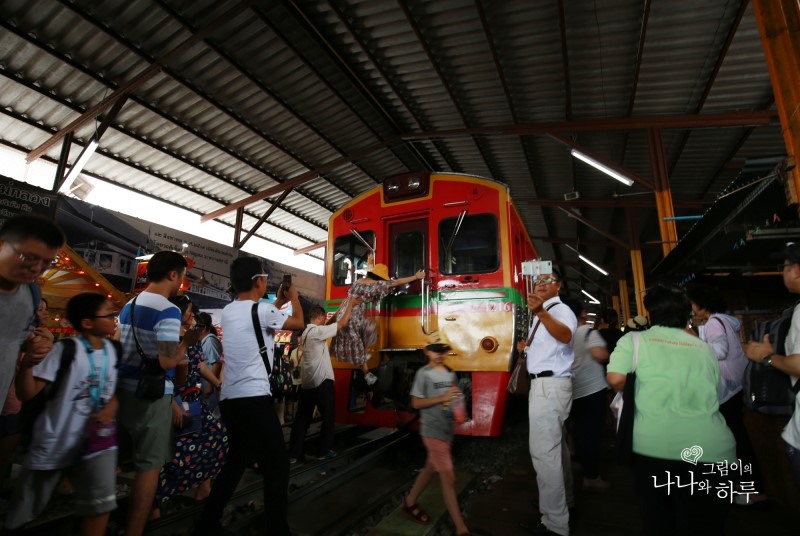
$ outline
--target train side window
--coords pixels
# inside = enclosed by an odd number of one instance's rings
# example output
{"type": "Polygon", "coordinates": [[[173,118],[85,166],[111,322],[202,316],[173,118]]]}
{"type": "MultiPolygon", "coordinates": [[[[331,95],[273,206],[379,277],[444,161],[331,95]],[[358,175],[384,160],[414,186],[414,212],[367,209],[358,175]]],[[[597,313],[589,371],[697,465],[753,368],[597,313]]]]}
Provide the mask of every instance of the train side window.
{"type": "MultiPolygon", "coordinates": [[[[337,237],[334,242],[332,281],[334,285],[340,286],[351,285],[360,277],[366,274],[370,251],[356,236],[350,234],[337,237]]],[[[371,231],[365,231],[360,234],[368,243],[374,244],[375,234],[371,231]]]]}
{"type": "Polygon", "coordinates": [[[457,217],[442,220],[439,225],[438,239],[439,243],[439,269],[442,274],[461,274],[495,272],[499,266],[498,231],[497,218],[491,214],[466,215],[461,225],[456,231],[457,217]],[[448,252],[448,245],[452,238],[452,245],[448,252]]]}

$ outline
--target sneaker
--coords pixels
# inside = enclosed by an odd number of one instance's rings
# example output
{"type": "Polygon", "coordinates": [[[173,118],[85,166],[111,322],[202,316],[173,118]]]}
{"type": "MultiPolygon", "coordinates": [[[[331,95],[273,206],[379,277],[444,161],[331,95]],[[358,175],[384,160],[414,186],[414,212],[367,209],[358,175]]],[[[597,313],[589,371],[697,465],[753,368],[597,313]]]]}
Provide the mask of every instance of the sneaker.
{"type": "Polygon", "coordinates": [[[583,478],[583,489],[593,489],[602,490],[610,488],[610,483],[604,480],[599,477],[593,479],[587,478],[583,478]]]}
{"type": "Polygon", "coordinates": [[[367,384],[368,385],[370,386],[376,383],[378,378],[373,374],[373,373],[369,372],[364,377],[367,384]]]}
{"type": "Polygon", "coordinates": [[[322,455],[318,456],[318,458],[317,459],[321,461],[333,458],[337,456],[336,452],[332,450],[329,450],[328,452],[322,455]]]}
{"type": "Polygon", "coordinates": [[[289,463],[292,465],[297,464],[299,460],[297,459],[299,458],[289,458],[289,463]]]}

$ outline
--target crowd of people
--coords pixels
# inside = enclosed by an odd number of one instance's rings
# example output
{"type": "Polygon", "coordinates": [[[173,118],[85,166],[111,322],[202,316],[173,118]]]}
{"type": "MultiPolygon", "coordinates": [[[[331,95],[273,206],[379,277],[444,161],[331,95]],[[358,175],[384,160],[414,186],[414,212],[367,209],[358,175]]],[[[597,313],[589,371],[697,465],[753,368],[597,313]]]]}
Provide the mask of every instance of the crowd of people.
{"type": "MultiPolygon", "coordinates": [[[[526,303],[533,317],[527,340],[519,342],[517,349],[526,363],[531,383],[529,397],[530,453],[537,478],[540,517],[536,525],[527,529],[533,534],[570,534],[570,516],[574,506],[572,462],[579,464],[585,490],[605,490],[611,484],[601,478],[599,465],[603,432],[609,413],[610,392],[623,391],[635,372],[632,449],[630,460],[645,534],[722,534],[731,504],[749,506],[767,500],[762,476],[743,418],[743,381],[748,360],[767,364],[790,375],[794,384],[800,374],[800,309],[796,308],[784,351],[776,351],[770,339],[741,344],[742,322],[725,312],[727,307],[721,294],[710,286],[696,286],[686,289],[658,284],[648,289],[643,302],[648,314],[629,318],[624,334],[617,326],[619,319],[613,310],[602,311],[593,330],[588,325],[584,301],[561,295],[561,277],[558,271],[538,277],[526,303]],[[703,481],[710,491],[697,490],[701,466],[734,468],[730,476],[721,471],[703,481]]],[[[800,409],[798,405],[783,434],[790,468],[800,490],[800,409]]],[[[800,245],[791,244],[780,256],[784,259],[783,279],[789,291],[800,294],[800,245]]]]}
{"type": "MultiPolygon", "coordinates": [[[[104,294],[81,293],[68,300],[65,317],[78,335],[57,341],[41,323],[47,319],[47,303],[34,281],[55,261],[65,238],[55,223],[22,215],[8,220],[0,227],[0,378],[5,401],[0,419],[0,478],[5,477],[14,451],[24,444],[25,457],[5,522],[6,529],[21,528],[41,514],[64,478],[74,487],[74,510],[82,519],[82,535],[103,535],[116,504],[116,475],[120,465],[134,473],[128,499],[125,535],[138,536],[173,496],[190,493],[204,505],[192,534],[219,534],[222,512],[248,466],[263,476],[264,509],[271,533],[288,535],[289,466],[305,458],[305,434],[316,411],[322,420],[317,459],[334,458],[334,377],[329,346],[340,349],[337,357],[362,368],[365,386],[373,383],[366,351],[376,334],[365,328],[365,301],[378,301],[400,285],[425,277],[423,272],[392,282],[384,265],[375,265],[330,319],[322,307],[311,307],[307,325],[296,287],[281,285],[274,303],[263,302],[268,283],[260,258],[243,256],[230,263],[230,279],[236,298],[221,311],[222,341],[209,313],[200,312],[180,290],[188,261],[179,253],[162,250],[148,259],[146,288],[118,312],[104,294]],[[284,408],[276,410],[275,355],[274,331],[296,331],[286,353],[293,372],[285,403],[293,418],[288,447],[282,431],[284,408]]],[[[743,419],[742,382],[748,360],[783,371],[795,381],[800,374],[800,305],[795,310],[784,348],[775,349],[769,338],[741,345],[741,321],[727,313],[721,294],[707,287],[682,288],[656,285],[643,298],[648,315],[630,318],[623,336],[616,311],[604,310],[592,328],[584,302],[561,294],[562,277],[555,271],[537,278],[526,304],[533,318],[526,338],[515,346],[531,380],[528,398],[529,450],[537,480],[539,519],[531,533],[568,535],[574,505],[572,461],[579,463],[583,489],[601,492],[612,485],[602,477],[600,464],[610,393],[624,390],[635,374],[631,465],[646,534],[721,534],[731,501],[684,486],[655,485],[663,480],[694,481],[696,464],[739,463],[751,467],[751,477],[736,479],[731,490],[750,504],[765,500],[762,476],[743,419]],[[687,466],[687,451],[695,462],[687,466]]],[[[420,434],[429,457],[400,508],[415,523],[428,524],[431,520],[417,499],[438,472],[444,501],[458,535],[469,533],[455,495],[451,447],[456,409],[452,403],[461,396],[454,373],[443,364],[450,344],[442,333],[432,332],[423,350],[428,362],[415,375],[409,402],[421,415],[420,434]]],[[[800,407],[800,402],[783,434],[792,475],[800,489],[800,407]]],[[[790,245],[782,253],[784,283],[791,293],[800,293],[800,245],[790,245]]]]}

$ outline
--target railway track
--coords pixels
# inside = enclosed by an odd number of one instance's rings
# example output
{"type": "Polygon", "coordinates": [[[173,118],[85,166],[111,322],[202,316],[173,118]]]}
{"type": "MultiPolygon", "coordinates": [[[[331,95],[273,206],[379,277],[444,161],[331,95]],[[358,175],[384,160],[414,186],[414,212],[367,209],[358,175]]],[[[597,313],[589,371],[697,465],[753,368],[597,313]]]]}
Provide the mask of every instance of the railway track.
{"type": "MultiPolygon", "coordinates": [[[[374,428],[366,433],[360,428],[351,426],[337,430],[337,446],[345,442],[354,444],[344,449],[333,459],[293,465],[290,470],[290,521],[296,534],[341,534],[349,527],[355,525],[375,508],[381,506],[384,498],[400,487],[408,484],[408,470],[402,479],[390,478],[385,461],[406,445],[409,438],[408,432],[374,428]],[[370,494],[369,500],[361,500],[353,508],[338,507],[334,509],[324,508],[325,516],[308,516],[309,512],[320,510],[316,505],[327,496],[336,495],[336,491],[352,486],[369,490],[368,483],[375,475],[383,475],[378,479],[383,489],[390,481],[397,485],[385,493],[380,491],[370,494]],[[332,532],[305,531],[302,527],[307,525],[310,518],[319,524],[342,527],[332,532]],[[295,531],[295,524],[302,528],[295,531]]],[[[223,514],[223,523],[231,533],[244,534],[264,522],[261,518],[263,494],[261,476],[254,471],[247,471],[223,514]]],[[[146,534],[154,536],[188,535],[203,505],[188,497],[178,496],[166,514],[148,524],[146,534]]],[[[78,534],[78,521],[69,509],[60,508],[43,520],[20,533],[26,536],[53,536],[78,534]]],[[[116,527],[123,526],[127,497],[120,497],[119,507],[112,515],[109,534],[117,533],[116,527]]],[[[308,435],[312,443],[315,433],[308,435]]]]}

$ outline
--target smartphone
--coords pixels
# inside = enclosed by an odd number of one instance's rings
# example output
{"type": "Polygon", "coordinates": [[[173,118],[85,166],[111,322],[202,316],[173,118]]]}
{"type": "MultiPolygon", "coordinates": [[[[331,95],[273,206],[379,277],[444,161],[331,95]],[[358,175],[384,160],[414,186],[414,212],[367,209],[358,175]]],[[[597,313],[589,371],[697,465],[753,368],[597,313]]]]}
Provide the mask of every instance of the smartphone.
{"type": "Polygon", "coordinates": [[[284,292],[288,290],[292,283],[292,276],[289,274],[285,274],[283,277],[282,283],[281,284],[284,291],[284,292]]]}

